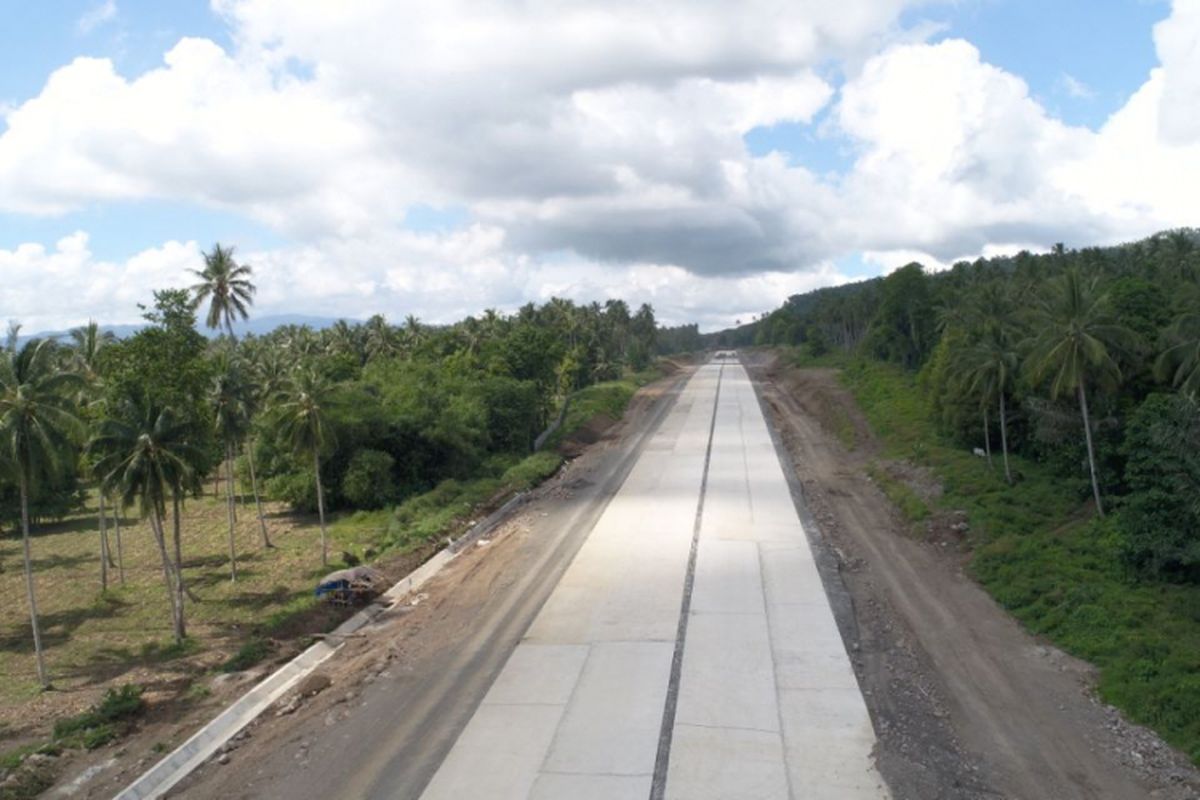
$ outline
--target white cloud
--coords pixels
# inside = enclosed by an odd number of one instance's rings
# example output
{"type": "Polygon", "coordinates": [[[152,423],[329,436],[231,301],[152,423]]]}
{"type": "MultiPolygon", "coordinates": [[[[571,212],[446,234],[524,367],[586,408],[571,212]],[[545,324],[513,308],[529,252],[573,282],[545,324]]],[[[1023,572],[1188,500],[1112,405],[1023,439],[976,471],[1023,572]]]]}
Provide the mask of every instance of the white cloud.
{"type": "Polygon", "coordinates": [[[113,20],[118,15],[118,9],[115,0],[106,0],[86,11],[77,21],[77,29],[82,34],[88,34],[98,27],[113,20]]]}
{"type": "MultiPolygon", "coordinates": [[[[570,255],[554,259],[535,260],[507,250],[503,230],[475,224],[459,232],[421,235],[398,231],[351,239],[342,238],[275,250],[237,252],[238,261],[252,265],[257,289],[255,315],[302,313],[331,317],[361,318],[378,312],[397,322],[411,312],[430,323],[449,323],[492,306],[511,313],[526,302],[566,297],[583,303],[615,298],[652,303],[661,323],[699,322],[707,328],[718,328],[774,308],[786,295],[849,280],[827,262],[797,273],[769,272],[746,276],[701,277],[675,266],[640,263],[616,267],[570,255]]],[[[171,242],[141,252],[122,262],[96,259],[90,251],[86,232],[75,232],[48,249],[37,243],[0,251],[0,321],[11,319],[21,322],[26,333],[68,329],[94,318],[115,324],[141,321],[138,303],[150,304],[154,289],[188,286],[195,281],[189,270],[202,266],[201,249],[195,242],[171,242]]]]}
{"type": "Polygon", "coordinates": [[[201,265],[200,251],[195,242],[182,243],[173,241],[140,252],[122,262],[95,259],[88,247],[88,234],[79,231],[60,239],[51,250],[37,243],[23,244],[11,250],[0,249],[0,286],[3,290],[0,318],[20,321],[26,334],[59,329],[81,324],[92,318],[114,323],[139,321],[137,303],[151,303],[153,290],[173,286],[190,285],[187,270],[201,265]]]}
{"type": "MultiPolygon", "coordinates": [[[[491,305],[510,307],[557,290],[576,298],[643,292],[681,321],[690,315],[717,323],[767,309],[799,287],[842,280],[827,264],[856,250],[886,269],[915,254],[933,266],[1017,247],[1114,241],[1200,220],[1200,63],[1200,0],[1179,0],[1154,33],[1161,65],[1099,131],[1064,124],[1032,97],[1022,78],[983,62],[975,46],[959,39],[927,44],[928,25],[899,31],[899,14],[921,0],[814,0],[792,4],[758,0],[737,5],[630,0],[552,5],[451,1],[413,5],[374,0],[335,4],[314,0],[215,0],[237,43],[229,53],[209,40],[183,39],[165,54],[163,66],[136,77],[119,75],[109,60],[80,58],[55,72],[38,95],[9,110],[0,137],[0,213],[45,215],[116,201],[166,199],[232,211],[271,227],[290,244],[275,251],[246,254],[261,271],[263,312],[302,304],[308,312],[364,316],[377,309],[443,319],[491,305]],[[778,154],[752,158],[741,138],[751,128],[785,121],[810,124],[821,115],[823,137],[837,137],[856,161],[844,175],[818,176],[778,154]],[[452,233],[417,235],[402,226],[412,203],[466,207],[473,225],[452,233]]],[[[92,261],[61,245],[37,257],[66,264],[56,279],[83,284],[92,261]]],[[[45,299],[3,292],[0,316],[30,309],[50,317],[45,299]]],[[[116,289],[96,295],[117,303],[116,289]]]]}
{"type": "Polygon", "coordinates": [[[1095,91],[1085,83],[1069,73],[1063,73],[1060,75],[1059,84],[1062,90],[1069,96],[1076,99],[1091,99],[1095,97],[1095,91]]]}
{"type": "Polygon", "coordinates": [[[1159,122],[1161,135],[1164,141],[1172,145],[1193,144],[1200,138],[1200,0],[1175,0],[1171,16],[1154,27],[1154,37],[1158,54],[1162,67],[1163,94],[1159,106],[1159,122]]]}

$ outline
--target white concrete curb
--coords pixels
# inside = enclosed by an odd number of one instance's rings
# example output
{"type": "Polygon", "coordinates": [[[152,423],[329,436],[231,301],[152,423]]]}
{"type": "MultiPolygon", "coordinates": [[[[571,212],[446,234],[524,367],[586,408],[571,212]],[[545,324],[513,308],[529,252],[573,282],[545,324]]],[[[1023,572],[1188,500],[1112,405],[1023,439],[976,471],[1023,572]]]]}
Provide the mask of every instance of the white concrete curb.
{"type": "Polygon", "coordinates": [[[521,492],[458,539],[453,541],[415,570],[395,584],[374,603],[345,621],[325,638],[310,647],[250,690],[192,736],[187,741],[124,789],[114,800],[149,800],[160,797],[213,755],[235,735],[338,650],[346,637],[362,628],[431,579],[468,545],[485,535],[528,499],[527,493],[521,492]]]}

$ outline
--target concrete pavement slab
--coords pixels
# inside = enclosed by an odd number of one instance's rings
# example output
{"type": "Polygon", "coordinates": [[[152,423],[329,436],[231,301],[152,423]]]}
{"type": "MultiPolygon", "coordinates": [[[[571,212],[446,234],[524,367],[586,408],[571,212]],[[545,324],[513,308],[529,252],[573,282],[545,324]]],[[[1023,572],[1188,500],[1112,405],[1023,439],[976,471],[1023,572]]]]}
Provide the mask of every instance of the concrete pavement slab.
{"type": "Polygon", "coordinates": [[[588,645],[553,645],[521,643],[515,650],[483,700],[484,704],[540,704],[565,705],[570,698],[588,655],[588,645]]]}
{"type": "Polygon", "coordinates": [[[614,642],[594,644],[574,693],[568,705],[542,770],[546,772],[619,775],[650,775],[653,770],[674,647],[672,642],[614,642]]]}
{"type": "Polygon", "coordinates": [[[693,613],[715,612],[720,613],[764,613],[762,577],[757,546],[753,542],[706,539],[702,536],[698,549],[691,608],[693,613]]]}
{"type": "Polygon", "coordinates": [[[779,720],[773,663],[765,614],[693,614],[689,620],[680,681],[676,726],[685,724],[715,727],[728,727],[779,732],[779,720]]]}
{"type": "Polygon", "coordinates": [[[668,800],[786,800],[790,797],[783,750],[779,733],[682,725],[677,727],[673,736],[671,758],[665,795],[668,800]]]}
{"type": "Polygon", "coordinates": [[[776,683],[779,689],[831,689],[850,690],[857,694],[859,690],[858,682],[842,646],[841,638],[826,607],[793,605],[783,606],[772,605],[768,607],[773,652],[776,666],[776,683]]]}
{"type": "Polygon", "coordinates": [[[531,793],[530,800],[645,800],[649,796],[652,778],[649,774],[642,776],[615,776],[542,773],[538,776],[531,793]]]}
{"type": "Polygon", "coordinates": [[[766,542],[759,545],[761,561],[765,583],[767,603],[772,605],[789,604],[827,604],[826,595],[810,549],[806,542],[766,542]]]}
{"type": "Polygon", "coordinates": [[[422,796],[426,800],[461,800],[465,798],[487,798],[491,800],[525,800],[529,794],[563,712],[563,706],[537,705],[512,706],[484,704],[479,707],[422,796]]]}

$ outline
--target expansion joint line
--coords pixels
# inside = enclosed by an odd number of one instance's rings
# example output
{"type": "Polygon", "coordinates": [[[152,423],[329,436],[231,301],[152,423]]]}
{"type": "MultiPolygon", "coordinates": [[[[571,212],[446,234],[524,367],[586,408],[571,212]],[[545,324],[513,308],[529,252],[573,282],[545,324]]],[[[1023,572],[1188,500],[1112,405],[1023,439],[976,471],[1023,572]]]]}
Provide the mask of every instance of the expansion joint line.
{"type": "Polygon", "coordinates": [[[694,580],[701,524],[724,367],[722,363],[719,368],[699,496],[686,572],[679,620],[664,711],[650,793],[650,800],[664,800],[673,732],[676,715],[683,658],[694,580]]]}

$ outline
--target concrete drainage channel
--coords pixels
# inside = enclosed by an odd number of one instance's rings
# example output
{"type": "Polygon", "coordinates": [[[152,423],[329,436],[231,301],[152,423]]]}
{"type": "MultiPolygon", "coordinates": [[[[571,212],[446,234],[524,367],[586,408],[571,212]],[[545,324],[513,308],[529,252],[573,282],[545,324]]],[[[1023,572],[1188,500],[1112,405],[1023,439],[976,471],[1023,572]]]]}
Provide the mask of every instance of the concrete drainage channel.
{"type": "Polygon", "coordinates": [[[395,584],[374,603],[356,614],[250,690],[161,761],[137,779],[116,796],[117,800],[147,800],[160,797],[213,755],[231,739],[300,681],[337,652],[346,637],[360,630],[428,581],[466,548],[494,529],[528,500],[528,493],[520,493],[459,538],[453,541],[418,568],[395,584]]]}

